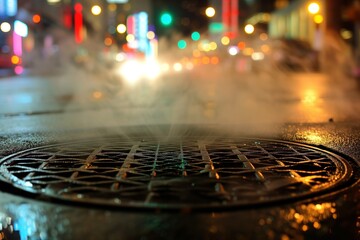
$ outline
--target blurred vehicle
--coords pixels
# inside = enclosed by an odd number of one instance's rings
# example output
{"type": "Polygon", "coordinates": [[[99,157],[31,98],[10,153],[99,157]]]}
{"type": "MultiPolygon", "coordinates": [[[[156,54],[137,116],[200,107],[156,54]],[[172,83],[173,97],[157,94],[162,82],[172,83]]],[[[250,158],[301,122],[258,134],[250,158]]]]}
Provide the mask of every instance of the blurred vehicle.
{"type": "Polygon", "coordinates": [[[0,69],[3,70],[3,69],[12,74],[19,74],[22,72],[21,69],[21,58],[16,55],[9,53],[0,52],[0,69]],[[20,71],[19,69],[20,67],[20,71]]]}
{"type": "Polygon", "coordinates": [[[143,55],[139,54],[133,54],[132,56],[128,56],[124,53],[117,54],[115,60],[117,63],[115,66],[115,74],[119,76],[122,82],[126,85],[134,86],[140,84],[147,84],[152,85],[152,83],[160,77],[161,73],[161,67],[158,61],[151,59],[146,59],[143,55]]]}
{"type": "Polygon", "coordinates": [[[4,35],[0,35],[0,69],[2,70],[4,69],[13,74],[20,74],[22,71],[21,63],[21,59],[22,58],[17,55],[12,53],[10,44],[7,44],[6,39],[4,35]]]}
{"type": "Polygon", "coordinates": [[[14,66],[14,65],[11,60],[12,56],[11,54],[1,52],[0,55],[0,67],[1,69],[6,68],[4,69],[13,68],[14,66]]]}
{"type": "Polygon", "coordinates": [[[311,46],[308,42],[296,39],[289,39],[284,38],[280,39],[277,39],[270,43],[271,51],[270,59],[275,66],[281,70],[296,71],[317,71],[319,66],[318,65],[318,53],[311,46]]]}

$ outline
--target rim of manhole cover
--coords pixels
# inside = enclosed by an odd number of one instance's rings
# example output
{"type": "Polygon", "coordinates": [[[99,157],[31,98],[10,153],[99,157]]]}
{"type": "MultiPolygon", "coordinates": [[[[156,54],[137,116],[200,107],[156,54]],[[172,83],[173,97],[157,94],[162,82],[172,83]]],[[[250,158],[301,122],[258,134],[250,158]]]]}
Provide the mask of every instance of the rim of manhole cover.
{"type": "Polygon", "coordinates": [[[128,139],[119,137],[102,139],[82,140],[33,148],[10,155],[0,160],[0,168],[2,177],[13,184],[17,188],[44,196],[67,201],[105,206],[175,209],[181,208],[198,209],[207,209],[264,204],[317,196],[336,189],[352,176],[352,168],[346,160],[337,154],[310,145],[276,140],[233,138],[215,138],[211,140],[183,139],[168,141],[159,141],[155,139],[128,139]]]}

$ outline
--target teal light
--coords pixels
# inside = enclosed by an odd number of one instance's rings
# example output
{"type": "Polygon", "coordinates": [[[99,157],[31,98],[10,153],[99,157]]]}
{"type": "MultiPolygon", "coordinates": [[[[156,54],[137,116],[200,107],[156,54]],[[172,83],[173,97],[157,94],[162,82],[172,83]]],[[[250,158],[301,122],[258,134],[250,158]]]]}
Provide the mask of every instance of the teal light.
{"type": "Polygon", "coordinates": [[[161,24],[166,25],[164,26],[169,26],[172,22],[173,18],[172,18],[171,14],[167,13],[163,13],[160,18],[161,24]]]}
{"type": "Polygon", "coordinates": [[[222,23],[218,22],[212,22],[214,23],[210,23],[209,28],[210,33],[222,33],[224,30],[224,25],[222,23]]]}
{"type": "Polygon", "coordinates": [[[184,40],[179,40],[178,43],[178,48],[181,49],[185,49],[187,45],[186,41],[184,40]]]}
{"type": "Polygon", "coordinates": [[[193,32],[191,35],[192,40],[194,41],[198,41],[200,38],[200,33],[198,32],[193,32]]]}

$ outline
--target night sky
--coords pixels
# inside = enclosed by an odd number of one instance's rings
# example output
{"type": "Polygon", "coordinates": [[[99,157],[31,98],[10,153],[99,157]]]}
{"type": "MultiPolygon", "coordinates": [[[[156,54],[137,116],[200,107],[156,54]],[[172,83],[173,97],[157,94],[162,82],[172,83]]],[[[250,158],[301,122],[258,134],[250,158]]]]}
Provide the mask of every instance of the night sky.
{"type": "MultiPolygon", "coordinates": [[[[152,0],[154,9],[154,21],[159,35],[170,34],[175,31],[180,33],[185,36],[189,35],[194,31],[200,31],[198,32],[206,31],[208,26],[209,20],[205,15],[205,10],[209,5],[209,1],[205,0],[199,1],[190,0],[172,1],[171,3],[167,0],[152,0]],[[161,24],[160,20],[161,13],[165,11],[171,13],[173,17],[173,22],[171,26],[166,27],[161,24]]],[[[275,0],[239,0],[239,20],[244,21],[258,12],[269,12],[274,10],[274,6],[275,0]]]]}
{"type": "Polygon", "coordinates": [[[171,5],[168,0],[153,0],[154,12],[154,22],[157,28],[157,31],[160,35],[168,33],[169,34],[174,31],[179,32],[185,36],[189,35],[194,31],[199,31],[199,32],[207,30],[208,23],[209,19],[205,15],[205,10],[208,5],[208,1],[197,1],[191,0],[171,1],[171,5]],[[170,26],[166,27],[161,24],[159,19],[162,12],[166,11],[173,15],[173,22],[170,26]]]}

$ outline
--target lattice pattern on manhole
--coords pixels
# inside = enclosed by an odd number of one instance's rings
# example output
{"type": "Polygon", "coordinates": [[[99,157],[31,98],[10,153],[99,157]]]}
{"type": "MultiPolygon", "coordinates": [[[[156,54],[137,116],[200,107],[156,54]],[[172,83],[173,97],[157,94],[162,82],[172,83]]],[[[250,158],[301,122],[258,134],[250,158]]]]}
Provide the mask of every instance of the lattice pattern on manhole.
{"type": "Polygon", "coordinates": [[[15,186],[24,190],[59,199],[105,205],[132,207],[179,208],[185,207],[198,208],[253,205],[302,197],[310,197],[336,188],[351,176],[351,167],[346,161],[336,154],[310,146],[296,143],[271,140],[231,139],[220,138],[210,141],[190,139],[167,142],[158,141],[154,139],[128,140],[121,138],[108,138],[110,139],[80,141],[41,147],[28,150],[5,157],[0,161],[1,175],[15,186]]]}

